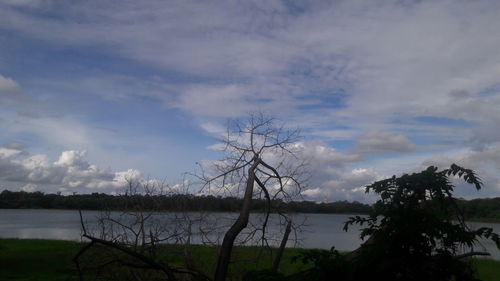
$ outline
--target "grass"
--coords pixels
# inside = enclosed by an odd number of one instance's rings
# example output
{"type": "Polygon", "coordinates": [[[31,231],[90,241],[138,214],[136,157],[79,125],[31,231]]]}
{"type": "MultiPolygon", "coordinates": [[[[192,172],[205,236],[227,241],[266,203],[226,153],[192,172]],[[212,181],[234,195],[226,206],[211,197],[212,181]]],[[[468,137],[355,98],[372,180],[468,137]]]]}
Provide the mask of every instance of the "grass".
{"type": "MultiPolygon", "coordinates": [[[[27,239],[0,239],[0,281],[12,281],[16,280],[23,281],[47,281],[78,280],[75,265],[72,260],[73,257],[84,244],[71,241],[27,239]]],[[[271,263],[269,252],[260,252],[258,247],[235,247],[233,255],[236,266],[231,266],[228,273],[238,281],[247,270],[263,268],[271,263]]],[[[192,253],[194,262],[201,270],[209,275],[213,276],[216,263],[216,248],[192,245],[192,253]]],[[[291,262],[292,257],[298,255],[298,249],[287,249],[283,257],[281,271],[287,274],[307,269],[307,266],[291,262]]],[[[173,265],[182,265],[182,246],[166,245],[163,252],[170,253],[159,258],[173,265]]]]}
{"type": "Polygon", "coordinates": [[[500,279],[500,261],[490,260],[492,259],[487,259],[481,258],[483,259],[476,259],[475,262],[477,267],[478,277],[480,280],[489,281],[499,281],[500,279]]]}
{"type": "MultiPolygon", "coordinates": [[[[75,254],[84,244],[70,241],[22,239],[0,239],[0,281],[69,281],[78,280],[75,267],[72,259],[75,254]]],[[[258,247],[236,247],[234,253],[235,266],[230,267],[230,273],[234,280],[240,280],[245,271],[262,268],[270,264],[271,258],[268,252],[260,252],[258,247]]],[[[212,277],[216,262],[215,254],[217,249],[211,247],[201,246],[193,246],[192,250],[194,262],[205,272],[212,277]]],[[[485,259],[475,259],[479,279],[486,281],[498,281],[500,274],[500,261],[485,259]]],[[[280,269],[284,274],[288,274],[306,269],[306,265],[291,262],[292,257],[298,254],[299,249],[286,249],[280,269]]],[[[172,264],[182,265],[181,254],[182,246],[166,246],[168,254],[160,258],[172,264]]]]}
{"type": "Polygon", "coordinates": [[[83,244],[69,241],[43,240],[0,239],[0,280],[5,281],[9,280],[38,281],[50,280],[54,281],[71,280],[76,280],[74,266],[72,261],[72,257],[83,244]]]}

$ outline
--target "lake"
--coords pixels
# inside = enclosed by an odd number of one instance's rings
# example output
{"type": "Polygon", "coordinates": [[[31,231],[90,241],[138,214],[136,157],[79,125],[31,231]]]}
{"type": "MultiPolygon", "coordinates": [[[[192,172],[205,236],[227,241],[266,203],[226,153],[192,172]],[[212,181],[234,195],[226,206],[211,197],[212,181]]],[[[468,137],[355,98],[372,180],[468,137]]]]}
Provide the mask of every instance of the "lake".
{"type": "MultiPolygon", "coordinates": [[[[81,228],[78,211],[74,210],[15,209],[0,209],[0,238],[24,238],[70,240],[80,241],[81,228]]],[[[351,215],[329,214],[293,214],[293,222],[304,222],[304,226],[294,234],[300,239],[297,243],[290,241],[286,246],[295,246],[305,248],[313,248],[330,249],[333,245],[339,251],[349,251],[358,247],[363,242],[359,238],[358,228],[354,227],[347,232],[342,231],[344,221],[351,215]]],[[[237,214],[233,213],[210,213],[205,215],[210,224],[216,224],[224,226],[218,232],[214,232],[211,236],[213,241],[220,240],[224,231],[237,214]]],[[[500,252],[492,241],[483,241],[474,249],[480,251],[487,251],[492,254],[492,258],[500,260],[500,252]]],[[[271,237],[276,233],[276,240],[270,244],[278,245],[280,237],[280,227],[275,223],[280,219],[276,215],[271,217],[268,231],[271,237]]],[[[83,211],[84,219],[90,228],[95,227],[99,211],[83,211]]],[[[486,227],[492,227],[496,233],[500,233],[500,224],[494,223],[469,222],[471,228],[486,227]]],[[[263,216],[253,215],[250,222],[258,225],[263,216]]],[[[160,213],[157,217],[172,219],[174,213],[160,213]]],[[[201,243],[200,238],[194,237],[192,243],[201,243]]],[[[193,230],[197,227],[195,223],[193,230]]],[[[190,213],[195,215],[198,213],[190,213]]]]}

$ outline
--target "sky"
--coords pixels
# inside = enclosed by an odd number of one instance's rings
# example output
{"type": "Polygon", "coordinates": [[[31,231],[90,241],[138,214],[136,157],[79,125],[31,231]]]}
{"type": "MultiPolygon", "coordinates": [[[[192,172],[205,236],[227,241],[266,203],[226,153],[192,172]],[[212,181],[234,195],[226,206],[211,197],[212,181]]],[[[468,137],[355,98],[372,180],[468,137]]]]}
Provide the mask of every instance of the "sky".
{"type": "Polygon", "coordinates": [[[476,170],[485,185],[479,193],[470,186],[457,186],[456,195],[463,198],[500,197],[500,1],[356,1],[188,1],[133,0],[103,1],[0,0],[0,189],[71,193],[119,193],[127,179],[161,179],[173,185],[183,180],[184,173],[193,171],[199,161],[214,161],[222,156],[213,147],[228,121],[261,112],[283,121],[291,128],[300,128],[303,136],[299,145],[308,159],[312,176],[302,197],[307,200],[323,201],[352,200],[372,202],[373,196],[365,194],[362,186],[390,176],[419,171],[430,165],[445,168],[454,163],[476,170]]]}

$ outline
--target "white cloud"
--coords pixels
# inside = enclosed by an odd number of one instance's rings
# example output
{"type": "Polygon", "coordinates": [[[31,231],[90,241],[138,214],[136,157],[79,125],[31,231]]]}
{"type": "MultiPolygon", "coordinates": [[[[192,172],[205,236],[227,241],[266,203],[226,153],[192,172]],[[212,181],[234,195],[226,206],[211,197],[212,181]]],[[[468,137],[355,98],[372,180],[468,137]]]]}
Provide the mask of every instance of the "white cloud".
{"type": "MultiPolygon", "coordinates": [[[[486,116],[474,117],[474,113],[480,110],[472,106],[456,110],[453,105],[456,100],[447,93],[468,90],[476,101],[483,100],[476,93],[498,82],[500,68],[498,51],[500,24],[496,19],[500,7],[496,1],[457,2],[453,1],[425,1],[403,4],[398,1],[380,1],[376,3],[363,1],[311,2],[298,7],[279,1],[252,3],[242,1],[209,3],[149,1],[147,6],[130,0],[118,3],[97,1],[63,5],[48,2],[44,5],[32,5],[29,10],[13,8],[4,2],[0,25],[52,43],[73,46],[112,46],[114,54],[190,76],[203,78],[201,83],[178,83],[161,87],[149,94],[196,116],[236,117],[257,109],[273,110],[282,115],[296,114],[301,106],[312,104],[319,105],[326,99],[339,97],[336,90],[345,89],[347,93],[342,102],[345,107],[330,112],[326,122],[342,118],[362,130],[376,129],[390,124],[393,118],[409,118],[423,114],[452,117],[458,113],[482,122],[487,120],[486,116]],[[64,23],[52,17],[32,16],[47,10],[66,15],[64,23]]],[[[493,108],[500,104],[494,99],[488,103],[493,108]]],[[[135,89],[127,95],[143,92],[135,89]]]]}
{"type": "Polygon", "coordinates": [[[51,162],[46,155],[39,154],[30,156],[20,152],[14,153],[12,149],[0,148],[0,152],[9,152],[7,153],[0,153],[0,181],[9,182],[17,182],[25,184],[22,190],[34,190],[35,187],[44,186],[48,188],[63,188],[68,191],[88,191],[92,189],[98,189],[102,191],[111,191],[126,187],[129,181],[142,181],[142,175],[140,171],[136,169],[130,169],[125,171],[115,172],[99,168],[95,165],[88,163],[85,157],[87,152],[74,150],[68,151],[63,151],[57,161],[51,162]]]}
{"type": "Polygon", "coordinates": [[[297,142],[298,159],[305,159],[307,164],[306,168],[310,174],[310,179],[308,183],[308,188],[302,192],[305,199],[319,201],[326,200],[330,201],[343,200],[352,200],[367,201],[363,197],[364,191],[360,191],[358,188],[369,183],[375,179],[375,171],[368,169],[352,168],[359,165],[363,159],[360,154],[354,153],[343,153],[320,141],[297,142]]]}
{"type": "MultiPolygon", "coordinates": [[[[279,1],[251,4],[246,1],[207,3],[149,1],[147,5],[140,5],[133,1],[117,4],[98,2],[91,5],[85,2],[72,5],[45,4],[39,8],[69,15],[64,24],[53,18],[35,17],[21,9],[4,8],[1,25],[57,44],[113,46],[115,53],[148,64],[152,63],[167,69],[212,79],[209,83],[169,85],[172,89],[156,92],[152,95],[195,115],[232,117],[244,115],[255,108],[280,109],[281,115],[309,102],[298,96],[314,96],[314,92],[322,92],[313,103],[320,104],[323,98],[336,97],[334,89],[347,89],[346,108],[332,113],[332,119],[341,116],[364,128],[388,122],[387,118],[396,114],[403,118],[421,115],[455,116],[459,113],[473,119],[474,106],[457,111],[453,107],[454,100],[447,95],[454,91],[468,91],[473,94],[496,83],[499,71],[497,47],[499,43],[497,13],[499,6],[495,1],[480,1],[465,3],[453,1],[425,1],[405,5],[395,1],[370,2],[360,1],[315,2],[296,8],[279,1]]],[[[30,12],[40,12],[35,4],[30,12]]]]}
{"type": "Polygon", "coordinates": [[[221,125],[217,123],[211,122],[205,122],[201,124],[200,125],[200,126],[204,131],[213,136],[217,138],[220,138],[225,136],[226,133],[227,135],[227,129],[221,125]]]}
{"type": "Polygon", "coordinates": [[[20,188],[22,190],[20,191],[29,192],[35,192],[37,189],[37,185],[33,184],[27,184],[25,185],[20,188]]]}
{"type": "Polygon", "coordinates": [[[59,158],[54,164],[60,166],[79,166],[81,167],[88,166],[84,159],[87,153],[86,151],[80,151],[72,150],[70,151],[66,151],[62,152],[59,158]]]}
{"type": "Polygon", "coordinates": [[[342,200],[356,200],[366,202],[373,202],[376,197],[372,194],[364,194],[364,186],[378,180],[405,173],[419,172],[431,165],[437,166],[440,170],[447,168],[453,163],[475,170],[483,181],[484,187],[480,192],[458,180],[455,196],[468,198],[485,197],[496,197],[500,196],[500,143],[489,146],[481,151],[477,151],[465,148],[452,150],[444,152],[430,152],[407,155],[398,155],[394,157],[374,159],[367,164],[358,154],[338,153],[319,144],[313,145],[306,150],[310,156],[310,166],[312,173],[310,189],[304,191],[305,198],[318,201],[327,200],[331,201],[342,200]]]}
{"type": "Polygon", "coordinates": [[[468,150],[463,150],[456,154],[431,156],[422,163],[422,166],[434,165],[441,168],[447,168],[451,163],[455,163],[464,167],[469,168],[474,170],[482,180],[484,185],[482,190],[478,193],[470,186],[465,187],[462,183],[462,188],[458,192],[462,193],[464,197],[471,198],[479,196],[487,197],[496,196],[500,196],[500,178],[499,174],[500,170],[500,142],[493,145],[490,145],[482,151],[468,150]]]}
{"type": "Polygon", "coordinates": [[[301,152],[301,156],[307,159],[310,159],[310,162],[314,162],[314,166],[312,168],[313,170],[316,166],[320,166],[324,167],[328,166],[335,167],[343,167],[344,165],[362,160],[361,155],[353,153],[349,154],[347,153],[343,153],[328,145],[321,141],[310,141],[306,142],[301,142],[297,143],[298,147],[301,152]]]}
{"type": "Polygon", "coordinates": [[[0,158],[9,158],[13,156],[15,156],[21,153],[21,150],[16,149],[12,148],[0,147],[0,158]]]}
{"type": "Polygon", "coordinates": [[[365,169],[360,168],[349,171],[342,171],[338,178],[324,181],[318,187],[306,190],[303,193],[307,199],[312,199],[316,201],[334,201],[343,200],[367,202],[373,202],[376,198],[371,194],[365,194],[365,186],[381,179],[380,175],[371,169],[365,169]]]}

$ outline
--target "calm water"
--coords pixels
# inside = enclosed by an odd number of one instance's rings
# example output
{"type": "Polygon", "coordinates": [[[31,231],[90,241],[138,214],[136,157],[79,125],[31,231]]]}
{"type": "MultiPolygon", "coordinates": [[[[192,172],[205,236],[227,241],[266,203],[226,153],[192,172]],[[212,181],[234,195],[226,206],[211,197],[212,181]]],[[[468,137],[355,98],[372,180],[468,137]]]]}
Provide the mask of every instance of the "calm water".
{"type": "MultiPolygon", "coordinates": [[[[0,209],[0,238],[26,238],[72,240],[79,241],[81,232],[78,212],[74,210],[56,210],[0,209]]],[[[297,236],[300,240],[298,245],[294,245],[291,241],[288,246],[297,246],[305,248],[317,248],[330,249],[333,245],[337,250],[346,251],[352,250],[358,247],[362,241],[358,238],[358,228],[352,228],[348,233],[342,230],[343,222],[347,220],[350,215],[324,214],[296,214],[293,219],[296,222],[301,222],[305,220],[305,225],[301,231],[297,232],[297,236]]],[[[474,250],[486,250],[492,254],[492,258],[500,260],[500,252],[492,241],[481,241],[481,245],[478,245],[474,250]]],[[[219,223],[228,225],[235,214],[221,213],[214,213],[209,216],[219,223]]],[[[94,225],[100,212],[94,211],[84,211],[84,218],[90,226],[94,225]]],[[[472,227],[476,228],[484,226],[493,228],[495,232],[500,233],[500,224],[492,223],[475,223],[470,223],[472,227]]],[[[269,226],[269,233],[279,232],[279,228],[275,226],[269,226]]],[[[165,213],[160,216],[169,217],[169,213],[165,213]]],[[[251,221],[258,222],[258,218],[254,217],[251,221]]],[[[276,220],[276,218],[271,218],[271,221],[276,220]]],[[[197,243],[196,238],[193,243],[197,243]]]]}

